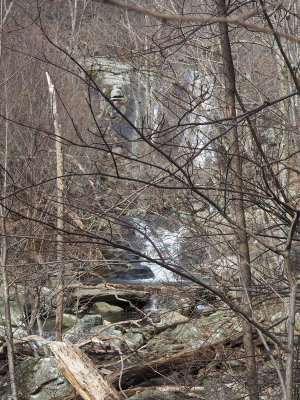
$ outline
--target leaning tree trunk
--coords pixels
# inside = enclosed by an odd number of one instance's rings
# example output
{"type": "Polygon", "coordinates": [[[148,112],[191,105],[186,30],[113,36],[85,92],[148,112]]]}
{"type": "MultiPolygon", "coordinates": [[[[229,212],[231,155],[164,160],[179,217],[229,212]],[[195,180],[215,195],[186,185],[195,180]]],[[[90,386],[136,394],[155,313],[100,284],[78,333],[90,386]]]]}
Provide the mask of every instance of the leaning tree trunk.
{"type": "MultiPolygon", "coordinates": [[[[243,196],[243,191],[242,166],[240,154],[238,132],[236,121],[236,116],[235,95],[236,91],[235,74],[227,24],[220,22],[219,27],[220,35],[221,53],[223,60],[223,68],[225,92],[226,109],[227,117],[232,119],[232,125],[230,143],[230,148],[232,153],[231,164],[231,168],[234,178],[234,182],[236,194],[233,203],[233,207],[237,225],[241,229],[237,229],[237,233],[239,245],[238,249],[240,264],[240,273],[242,284],[244,288],[242,296],[243,306],[247,314],[251,314],[250,296],[251,278],[250,259],[245,216],[243,196]]],[[[251,325],[246,321],[242,320],[243,338],[243,342],[245,351],[246,363],[246,387],[248,391],[250,400],[258,400],[259,396],[253,336],[251,325]]],[[[227,9],[225,0],[217,0],[217,9],[220,16],[227,16],[227,9]]]]}

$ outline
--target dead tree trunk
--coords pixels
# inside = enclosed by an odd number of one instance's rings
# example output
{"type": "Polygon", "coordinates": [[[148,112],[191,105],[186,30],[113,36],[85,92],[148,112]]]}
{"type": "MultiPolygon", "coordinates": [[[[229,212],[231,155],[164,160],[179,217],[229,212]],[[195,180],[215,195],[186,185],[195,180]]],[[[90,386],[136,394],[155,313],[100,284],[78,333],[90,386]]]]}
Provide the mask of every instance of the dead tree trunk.
{"type": "Polygon", "coordinates": [[[226,352],[232,348],[241,345],[243,341],[243,334],[238,334],[232,338],[229,338],[214,344],[204,346],[201,348],[180,352],[174,355],[160,358],[149,362],[146,362],[123,369],[122,372],[117,372],[112,374],[107,377],[108,382],[109,382],[115,386],[119,385],[121,378],[121,386],[125,388],[131,386],[135,385],[148,379],[154,377],[158,374],[169,374],[175,371],[189,370],[190,371],[198,371],[201,369],[206,367],[215,361],[216,365],[223,361],[220,358],[226,359],[226,352]]]}
{"type": "Polygon", "coordinates": [[[107,382],[101,375],[93,363],[77,346],[70,343],[58,342],[49,343],[48,345],[54,354],[58,367],[66,377],[81,397],[85,400],[119,400],[119,393],[110,385],[107,382]]]}
{"type": "Polygon", "coordinates": [[[57,221],[56,225],[57,229],[57,262],[58,266],[57,279],[58,280],[56,298],[56,341],[62,341],[62,327],[63,305],[64,275],[63,255],[64,247],[63,241],[64,241],[63,233],[64,225],[64,187],[63,176],[64,172],[63,153],[61,127],[58,121],[57,102],[56,104],[55,87],[47,71],[46,73],[49,89],[51,109],[53,118],[55,134],[56,152],[57,177],[56,181],[57,193],[57,221]]]}
{"type": "MultiPolygon", "coordinates": [[[[9,132],[8,119],[5,120],[5,139],[3,157],[3,167],[2,186],[2,196],[4,200],[0,208],[0,216],[1,222],[0,226],[1,232],[1,272],[5,318],[5,337],[7,348],[7,355],[9,370],[9,375],[11,394],[12,400],[18,400],[18,396],[15,375],[13,339],[13,334],[11,321],[10,300],[10,288],[8,276],[7,265],[8,245],[7,241],[6,222],[9,213],[6,208],[7,204],[6,196],[7,192],[8,168],[8,161],[9,155],[8,142],[9,132]]],[[[8,96],[6,82],[5,85],[5,97],[7,101],[8,96]]],[[[6,101],[5,112],[8,118],[8,107],[6,101]]],[[[1,56],[1,49],[0,51],[0,58],[1,56]]],[[[1,6],[2,8],[2,1],[1,6]]]]}
{"type": "Polygon", "coordinates": [[[9,284],[7,274],[6,264],[7,256],[7,245],[5,225],[5,211],[1,205],[1,233],[2,237],[1,242],[1,272],[3,291],[3,296],[5,315],[5,336],[7,348],[7,356],[9,368],[9,375],[11,394],[13,400],[18,400],[15,375],[14,359],[13,338],[11,320],[10,306],[9,289],[9,284]]]}

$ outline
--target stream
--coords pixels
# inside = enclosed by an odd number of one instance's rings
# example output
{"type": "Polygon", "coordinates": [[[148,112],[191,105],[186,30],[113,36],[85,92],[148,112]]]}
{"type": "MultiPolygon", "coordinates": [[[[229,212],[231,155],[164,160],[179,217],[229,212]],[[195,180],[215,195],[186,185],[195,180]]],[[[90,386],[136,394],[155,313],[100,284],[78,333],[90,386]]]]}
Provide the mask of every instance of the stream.
{"type": "MultiPolygon", "coordinates": [[[[181,221],[175,221],[165,217],[151,215],[146,217],[128,217],[122,225],[121,232],[121,239],[123,244],[155,260],[161,260],[160,256],[163,257],[164,262],[174,265],[179,265],[184,267],[190,263],[192,259],[199,256],[195,249],[200,246],[190,237],[186,228],[181,221]]],[[[106,281],[111,283],[152,286],[165,285],[182,282],[182,278],[172,272],[165,269],[153,262],[148,261],[127,250],[122,254],[119,266],[111,263],[110,270],[105,276],[106,281]]],[[[124,312],[117,314],[113,313],[103,315],[104,319],[112,323],[127,319],[139,317],[138,313],[134,312],[124,312]]],[[[50,318],[45,321],[44,329],[47,339],[52,339],[54,336],[55,318],[50,318]]],[[[150,311],[154,312],[158,311],[159,306],[157,300],[152,298],[145,311],[150,311]]],[[[103,282],[101,278],[90,277],[87,281],[83,281],[84,284],[95,285],[99,284],[103,282]]],[[[79,312],[78,319],[87,314],[85,312],[79,312]]],[[[93,314],[93,310],[88,310],[88,314],[93,314]]]]}
{"type": "MultiPolygon", "coordinates": [[[[142,218],[131,218],[123,224],[122,231],[124,244],[155,260],[161,261],[161,256],[165,262],[171,264],[180,264],[183,258],[186,229],[179,223],[166,218],[153,216],[149,216],[142,218]]],[[[155,263],[138,256],[129,251],[124,251],[123,258],[127,266],[124,270],[117,267],[112,267],[112,272],[105,277],[110,282],[119,283],[152,285],[165,284],[177,282],[179,278],[174,273],[163,268],[155,263]]]]}

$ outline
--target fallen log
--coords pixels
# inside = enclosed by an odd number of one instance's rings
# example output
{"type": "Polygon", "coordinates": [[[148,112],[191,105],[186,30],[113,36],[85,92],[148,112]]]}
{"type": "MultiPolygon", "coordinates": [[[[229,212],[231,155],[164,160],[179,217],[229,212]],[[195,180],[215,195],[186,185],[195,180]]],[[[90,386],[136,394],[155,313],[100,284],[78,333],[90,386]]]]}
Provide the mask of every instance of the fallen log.
{"type": "MultiPolygon", "coordinates": [[[[147,292],[160,294],[158,293],[162,292],[166,293],[171,292],[178,293],[178,285],[172,284],[159,286],[157,285],[154,286],[137,284],[138,285],[132,284],[128,284],[106,283],[107,282],[95,285],[73,284],[68,285],[66,290],[73,291],[77,289],[88,289],[86,290],[95,289],[102,290],[102,289],[126,290],[138,292],[147,292]]],[[[198,286],[190,285],[182,286],[181,289],[184,293],[188,289],[190,294],[192,292],[196,297],[200,297],[204,295],[208,295],[209,294],[208,290],[198,286]]]]}
{"type": "Polygon", "coordinates": [[[147,391],[152,390],[150,391],[172,392],[183,393],[187,396],[195,396],[195,394],[204,393],[206,389],[202,386],[194,387],[185,386],[171,385],[165,385],[163,386],[154,386],[131,388],[123,391],[123,394],[127,396],[129,398],[137,394],[147,391]]]}
{"type": "Polygon", "coordinates": [[[77,346],[72,344],[69,342],[54,342],[48,344],[55,357],[56,361],[58,367],[81,397],[85,400],[117,400],[120,398],[118,393],[101,375],[93,363],[77,346]]]}
{"type": "Polygon", "coordinates": [[[156,292],[165,291],[169,289],[174,291],[176,287],[171,285],[169,286],[159,286],[139,285],[128,284],[106,283],[101,283],[103,284],[92,285],[76,284],[72,284],[68,285],[67,290],[82,289],[123,289],[128,290],[143,291],[141,292],[147,291],[151,291],[156,292]]]}
{"type": "MultiPolygon", "coordinates": [[[[147,391],[171,392],[182,393],[186,396],[195,398],[195,396],[200,399],[205,399],[200,395],[205,393],[205,389],[203,386],[195,387],[183,386],[179,386],[165,385],[167,386],[162,386],[140,387],[128,389],[123,391],[123,395],[129,398],[137,394],[147,391]]],[[[52,400],[79,400],[78,396],[75,390],[71,389],[63,395],[50,399],[52,400]]]]}
{"type": "Polygon", "coordinates": [[[188,371],[192,372],[204,368],[214,360],[216,360],[216,365],[222,363],[222,358],[226,360],[226,351],[237,346],[242,345],[242,333],[238,333],[234,337],[223,340],[216,343],[207,345],[196,349],[180,352],[174,355],[161,358],[148,362],[144,362],[124,369],[120,371],[111,374],[105,379],[115,387],[120,384],[124,389],[138,384],[146,380],[161,374],[167,375],[175,371],[188,371]]]}
{"type": "Polygon", "coordinates": [[[81,351],[78,346],[68,342],[53,342],[41,337],[37,335],[31,335],[25,338],[14,340],[14,345],[33,341],[41,345],[47,345],[50,349],[55,357],[56,363],[58,367],[68,380],[79,395],[85,400],[119,400],[119,395],[115,388],[104,379],[90,358],[81,351]]]}

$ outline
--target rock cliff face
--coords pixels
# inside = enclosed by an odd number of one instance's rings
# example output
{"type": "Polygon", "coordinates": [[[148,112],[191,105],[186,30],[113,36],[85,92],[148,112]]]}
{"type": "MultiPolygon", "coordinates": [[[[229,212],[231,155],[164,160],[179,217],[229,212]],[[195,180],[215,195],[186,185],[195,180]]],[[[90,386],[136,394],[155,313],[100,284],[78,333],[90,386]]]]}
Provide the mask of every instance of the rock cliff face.
{"type": "Polygon", "coordinates": [[[93,83],[91,83],[91,92],[95,106],[95,113],[98,126],[91,127],[91,132],[96,134],[100,128],[105,130],[105,134],[109,140],[115,143],[112,148],[113,152],[119,153],[125,151],[130,153],[135,145],[136,139],[136,135],[134,130],[130,123],[134,124],[136,121],[140,112],[139,108],[141,103],[142,92],[137,90],[138,82],[138,74],[134,68],[128,64],[110,60],[100,57],[89,58],[84,60],[84,65],[86,70],[97,85],[100,90],[104,92],[107,97],[112,100],[129,122],[126,122],[118,113],[93,87],[93,83]]]}

